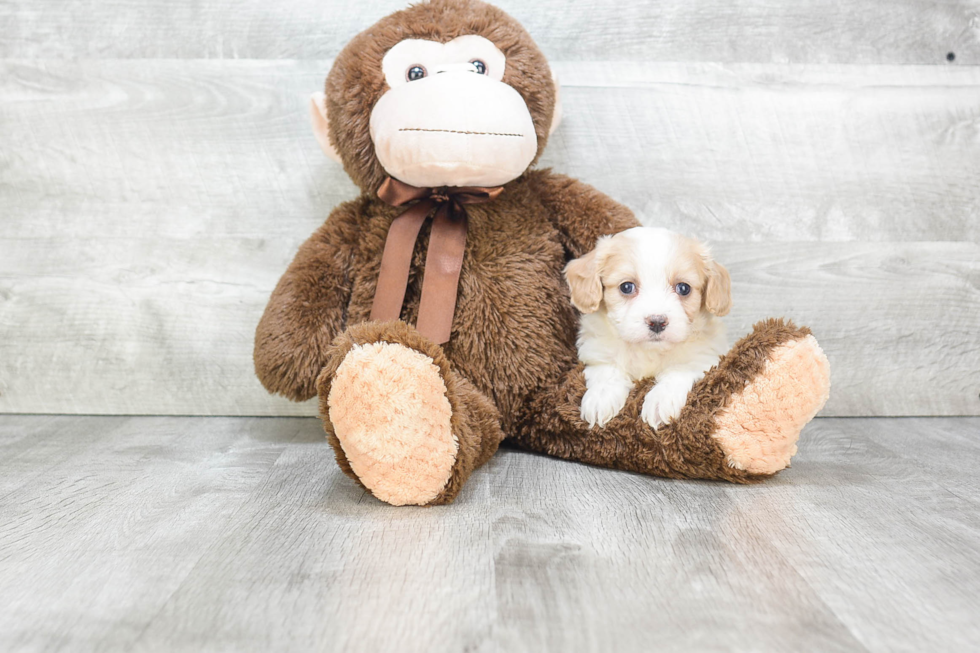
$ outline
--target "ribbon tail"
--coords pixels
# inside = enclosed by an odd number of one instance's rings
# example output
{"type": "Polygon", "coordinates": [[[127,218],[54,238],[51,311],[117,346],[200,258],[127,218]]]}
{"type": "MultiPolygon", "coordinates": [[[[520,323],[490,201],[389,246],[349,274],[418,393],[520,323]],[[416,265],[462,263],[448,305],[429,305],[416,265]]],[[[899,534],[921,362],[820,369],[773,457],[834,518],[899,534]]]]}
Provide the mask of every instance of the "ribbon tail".
{"type": "Polygon", "coordinates": [[[456,219],[451,218],[451,206],[447,203],[440,206],[434,217],[427,254],[419,310],[419,315],[416,327],[420,334],[438,344],[443,344],[450,339],[467,232],[467,218],[465,210],[459,207],[456,219]]]}
{"type": "Polygon", "coordinates": [[[415,244],[421,227],[432,208],[433,202],[423,201],[411,207],[393,220],[386,238],[370,319],[374,321],[389,321],[399,319],[407,287],[415,244]]]}

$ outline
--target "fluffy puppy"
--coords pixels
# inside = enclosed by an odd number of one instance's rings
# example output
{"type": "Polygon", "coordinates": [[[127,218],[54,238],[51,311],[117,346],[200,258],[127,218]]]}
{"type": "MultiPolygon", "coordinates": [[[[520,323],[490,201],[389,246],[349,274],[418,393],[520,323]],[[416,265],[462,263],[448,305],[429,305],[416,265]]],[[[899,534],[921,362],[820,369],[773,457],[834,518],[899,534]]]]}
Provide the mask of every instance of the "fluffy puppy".
{"type": "Polygon", "coordinates": [[[730,276],[725,268],[713,260],[705,244],[665,229],[638,227],[600,238],[593,251],[567,264],[565,271],[573,305],[582,312],[577,343],[579,358],[585,365],[586,392],[581,405],[581,417],[592,426],[603,426],[621,411],[636,381],[655,376],[656,384],[645,396],[641,417],[655,429],[679,416],[691,387],[729,350],[723,323],[717,318],[728,313],[731,305],[730,276]]]}

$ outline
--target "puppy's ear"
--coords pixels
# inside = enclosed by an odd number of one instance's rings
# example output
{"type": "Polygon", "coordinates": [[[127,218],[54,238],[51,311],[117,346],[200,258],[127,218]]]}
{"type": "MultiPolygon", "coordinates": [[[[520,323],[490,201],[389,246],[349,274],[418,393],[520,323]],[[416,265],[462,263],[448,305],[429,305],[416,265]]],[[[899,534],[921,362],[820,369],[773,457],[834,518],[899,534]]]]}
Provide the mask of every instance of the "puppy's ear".
{"type": "Polygon", "coordinates": [[[602,298],[603,290],[598,265],[597,248],[585,255],[568,263],[564,270],[565,277],[570,289],[571,301],[576,308],[583,313],[593,313],[599,308],[602,298]]]}
{"type": "Polygon", "coordinates": [[[707,278],[705,290],[703,296],[703,307],[714,315],[721,316],[728,314],[732,304],[730,275],[725,267],[712,260],[708,260],[706,266],[706,274],[707,278]]]}

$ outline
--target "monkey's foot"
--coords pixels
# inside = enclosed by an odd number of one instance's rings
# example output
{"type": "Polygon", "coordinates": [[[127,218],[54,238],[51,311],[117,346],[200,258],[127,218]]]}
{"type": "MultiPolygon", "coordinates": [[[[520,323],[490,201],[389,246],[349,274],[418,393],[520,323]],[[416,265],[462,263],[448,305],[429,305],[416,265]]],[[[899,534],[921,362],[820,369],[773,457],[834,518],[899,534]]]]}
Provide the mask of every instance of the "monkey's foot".
{"type": "Polygon", "coordinates": [[[393,505],[425,505],[437,498],[449,482],[460,444],[451,429],[452,410],[447,395],[447,388],[439,369],[430,357],[406,346],[387,342],[376,342],[353,346],[335,373],[327,401],[330,421],[351,468],[361,483],[379,499],[393,505]]]}
{"type": "Polygon", "coordinates": [[[354,325],[336,338],[327,354],[327,362],[317,381],[321,418],[341,469],[381,500],[394,505],[432,505],[449,503],[457,496],[472,472],[492,456],[503,437],[496,407],[465,378],[452,368],[441,347],[424,338],[412,327],[399,320],[385,323],[371,322],[354,325]]]}
{"type": "Polygon", "coordinates": [[[782,343],[771,351],[763,369],[739,392],[732,396],[728,405],[716,417],[714,437],[725,453],[725,460],[730,467],[754,474],[773,474],[789,466],[791,457],[797,452],[796,442],[802,429],[826,403],[830,387],[829,362],[813,335],[806,335],[782,343]]]}

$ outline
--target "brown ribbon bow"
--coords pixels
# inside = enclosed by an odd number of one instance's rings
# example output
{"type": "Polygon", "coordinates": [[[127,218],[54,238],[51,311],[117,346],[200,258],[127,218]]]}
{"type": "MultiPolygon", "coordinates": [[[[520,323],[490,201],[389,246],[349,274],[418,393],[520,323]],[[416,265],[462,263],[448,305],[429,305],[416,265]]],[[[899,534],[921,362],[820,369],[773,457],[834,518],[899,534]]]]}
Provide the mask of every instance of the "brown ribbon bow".
{"type": "Polygon", "coordinates": [[[371,315],[371,320],[386,321],[399,319],[404,301],[415,243],[422,225],[435,209],[425,264],[423,283],[416,328],[424,336],[438,344],[449,341],[466,238],[467,216],[465,205],[491,201],[500,195],[504,187],[462,187],[418,188],[388,177],[378,190],[378,197],[388,204],[396,207],[417,200],[415,204],[393,220],[387,235],[371,315]]]}

